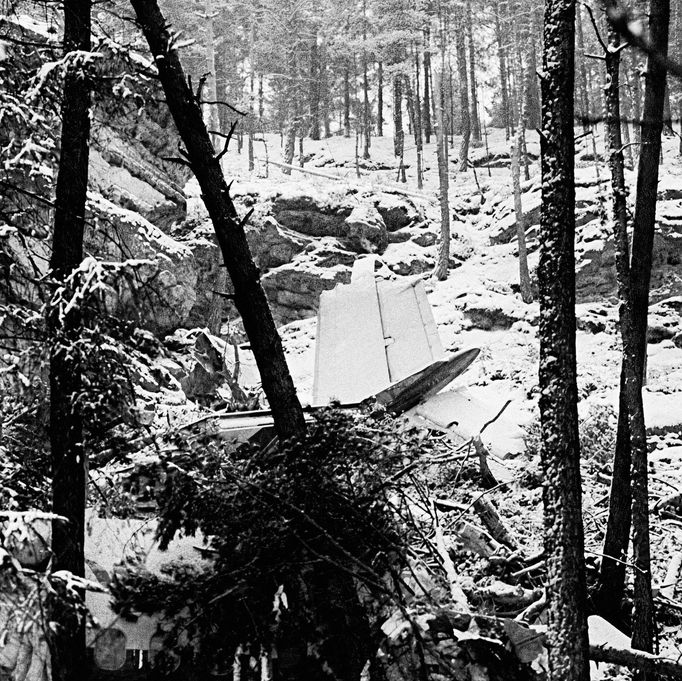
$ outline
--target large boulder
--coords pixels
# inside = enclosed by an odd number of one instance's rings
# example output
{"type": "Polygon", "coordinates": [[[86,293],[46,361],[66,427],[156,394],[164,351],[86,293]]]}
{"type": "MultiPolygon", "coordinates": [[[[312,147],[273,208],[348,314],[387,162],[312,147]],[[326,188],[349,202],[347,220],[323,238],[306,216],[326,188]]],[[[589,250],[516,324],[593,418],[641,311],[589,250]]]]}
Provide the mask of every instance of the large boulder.
{"type": "Polygon", "coordinates": [[[345,235],[344,240],[350,249],[358,253],[383,253],[388,245],[388,235],[386,226],[383,219],[375,207],[370,204],[363,203],[356,206],[345,221],[345,235]]]}
{"type": "Polygon", "coordinates": [[[281,226],[272,216],[266,216],[261,220],[255,220],[247,225],[246,230],[247,239],[251,252],[258,267],[263,271],[289,263],[310,243],[311,239],[301,235],[294,231],[281,226]]]}
{"type": "MultiPolygon", "coordinates": [[[[577,233],[576,248],[576,294],[578,302],[595,302],[617,295],[617,284],[615,274],[615,249],[609,228],[600,224],[597,219],[579,228],[577,233]]],[[[682,294],[682,286],[679,275],[679,270],[682,259],[682,214],[678,223],[671,216],[659,218],[653,244],[650,300],[654,303],[670,297],[682,294]]]]}
{"type": "Polygon", "coordinates": [[[508,329],[515,323],[519,321],[526,321],[533,324],[537,322],[537,305],[524,306],[516,296],[498,293],[493,291],[480,290],[466,293],[456,301],[456,305],[462,309],[464,315],[470,322],[472,327],[488,330],[508,329]]]}
{"type": "Polygon", "coordinates": [[[279,325],[306,318],[316,316],[319,305],[319,298],[322,291],[334,288],[338,283],[350,283],[352,265],[356,258],[355,254],[345,250],[334,239],[324,239],[321,244],[310,247],[296,258],[293,262],[271,270],[262,277],[262,285],[268,297],[275,320],[279,325]]]}
{"type": "Polygon", "coordinates": [[[387,194],[385,193],[380,195],[379,199],[375,202],[375,206],[384,221],[386,227],[389,232],[395,232],[414,225],[423,219],[421,212],[416,207],[407,197],[400,197],[394,194],[387,194]]]}
{"type": "Polygon", "coordinates": [[[350,214],[353,208],[351,199],[347,194],[336,191],[325,193],[313,193],[308,185],[301,187],[286,187],[271,199],[269,212],[273,215],[279,224],[301,234],[314,237],[341,236],[345,233],[344,221],[350,214]]]}
{"type": "Polygon", "coordinates": [[[86,250],[96,254],[99,259],[107,262],[130,263],[121,267],[120,275],[113,277],[106,297],[109,308],[119,316],[135,321],[138,325],[160,333],[168,333],[185,323],[196,302],[198,279],[197,263],[192,248],[187,244],[176,241],[135,212],[116,206],[100,195],[91,195],[88,214],[94,227],[86,232],[86,250]]]}

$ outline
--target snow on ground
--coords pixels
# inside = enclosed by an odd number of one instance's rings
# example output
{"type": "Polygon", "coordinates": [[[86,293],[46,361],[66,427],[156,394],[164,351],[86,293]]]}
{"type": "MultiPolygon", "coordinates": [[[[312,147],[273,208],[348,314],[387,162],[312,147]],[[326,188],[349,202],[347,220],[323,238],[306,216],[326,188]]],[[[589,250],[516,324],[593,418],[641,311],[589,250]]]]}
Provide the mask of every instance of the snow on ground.
{"type": "MultiPolygon", "coordinates": [[[[514,243],[490,245],[490,234],[496,229],[483,204],[478,214],[467,214],[452,222],[452,229],[471,245],[473,253],[461,266],[451,270],[447,281],[437,282],[426,273],[422,275],[444,347],[450,351],[472,345],[483,349],[480,358],[462,379],[468,384],[482,386],[510,380],[526,397],[525,411],[534,406],[537,377],[538,340],[537,335],[538,305],[522,303],[518,291],[518,261],[514,243]],[[508,328],[481,328],[482,317],[502,320],[508,328]]],[[[340,191],[352,187],[361,191],[397,188],[419,197],[431,222],[439,224],[437,167],[434,141],[424,145],[424,183],[421,189],[416,186],[414,149],[407,134],[405,157],[408,183],[396,183],[398,162],[393,153],[393,137],[372,138],[371,161],[360,160],[360,178],[355,171],[355,140],[337,136],[316,142],[304,140],[305,168],[340,177],[339,182],[294,171],[288,176],[271,164],[266,175],[264,142],[255,141],[256,170],[249,174],[245,140],[241,154],[234,152],[223,157],[226,176],[237,178],[232,190],[235,195],[253,193],[266,194],[325,196],[338,185],[340,191]]],[[[579,331],[577,337],[579,385],[582,394],[607,395],[618,386],[620,343],[615,329],[616,307],[608,300],[604,307],[614,327],[602,332],[579,331]]],[[[450,201],[453,208],[480,203],[479,184],[489,206],[496,196],[511,197],[511,179],[508,167],[477,167],[476,172],[456,173],[455,161],[460,139],[455,138],[451,153],[450,201]]],[[[311,395],[314,358],[315,319],[289,324],[281,330],[292,372],[304,403],[311,395]]],[[[657,391],[678,392],[682,387],[682,351],[668,341],[650,346],[648,371],[651,395],[657,391]]],[[[600,193],[608,203],[608,173],[602,164],[598,173],[602,184],[594,185],[597,173],[592,158],[591,140],[579,143],[576,177],[581,202],[598,202],[600,193]]],[[[667,165],[661,176],[661,188],[669,195],[679,191],[679,178],[682,168],[676,153],[677,140],[668,137],[664,142],[667,165]]],[[[528,186],[539,185],[539,146],[536,132],[528,132],[528,148],[532,158],[528,186]]],[[[491,156],[503,158],[510,152],[501,130],[489,130],[488,150],[491,156]]],[[[391,244],[382,259],[391,262],[410,257],[414,242],[391,244]]],[[[282,162],[282,145],[280,136],[269,134],[265,136],[269,160],[282,162]]],[[[477,161],[486,155],[485,145],[473,148],[470,156],[477,161]]],[[[532,240],[529,261],[531,271],[537,264],[537,251],[532,240]]],[[[668,420],[682,422],[682,408],[668,413],[668,420]]],[[[660,409],[650,414],[652,426],[660,421],[660,409]]],[[[588,306],[579,306],[579,316],[592,314],[588,306]]],[[[598,135],[597,148],[603,154],[603,139],[598,135]]],[[[674,205],[664,207],[675,218],[674,205]]],[[[634,188],[634,173],[627,174],[634,188]]],[[[431,247],[435,259],[437,246],[431,247]]]]}

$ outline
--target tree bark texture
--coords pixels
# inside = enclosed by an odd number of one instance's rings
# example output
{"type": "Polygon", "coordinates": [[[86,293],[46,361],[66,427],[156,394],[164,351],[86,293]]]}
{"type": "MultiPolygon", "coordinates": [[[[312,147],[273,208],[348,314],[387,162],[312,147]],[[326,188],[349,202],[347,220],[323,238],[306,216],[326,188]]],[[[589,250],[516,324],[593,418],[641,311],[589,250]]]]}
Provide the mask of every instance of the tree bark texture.
{"type": "Polygon", "coordinates": [[[441,236],[438,255],[438,260],[434,276],[439,280],[447,280],[449,269],[450,243],[449,177],[448,168],[448,148],[444,125],[445,92],[444,73],[441,71],[436,74],[436,85],[438,89],[438,105],[437,114],[438,118],[436,131],[437,141],[437,156],[439,179],[439,197],[441,217],[441,236]]]}
{"type": "Polygon", "coordinates": [[[588,681],[589,677],[586,607],[586,582],[584,570],[584,540],[581,505],[580,453],[578,431],[575,334],[575,208],[573,108],[575,0],[546,0],[543,36],[543,76],[541,84],[542,119],[541,142],[542,202],[540,230],[540,258],[538,272],[540,303],[540,411],[542,438],[541,459],[544,479],[543,490],[549,615],[548,630],[550,679],[554,681],[588,681]]]}
{"type": "Polygon", "coordinates": [[[301,437],[305,431],[303,413],[286,362],[282,345],[246,239],[243,224],[239,220],[226,183],[201,116],[201,111],[188,85],[177,52],[173,47],[167,24],[155,0],[132,0],[133,7],[155,60],[168,105],[186,149],[191,167],[199,183],[204,201],[213,224],[226,267],[234,288],[234,302],[242,318],[259,370],[264,391],[272,411],[276,430],[280,438],[301,437]]]}
{"type": "MultiPolygon", "coordinates": [[[[624,428],[628,441],[618,466],[614,465],[611,496],[615,504],[620,503],[623,492],[625,502],[631,501],[629,464],[631,457],[646,457],[646,437],[641,389],[641,374],[638,369],[637,354],[633,325],[627,206],[620,120],[619,74],[620,54],[619,50],[620,38],[612,23],[607,19],[608,50],[605,54],[606,80],[604,88],[605,100],[605,131],[612,185],[613,207],[613,221],[616,267],[620,305],[620,327],[623,345],[623,353],[620,403],[622,412],[629,418],[621,420],[620,428],[624,428]]],[[[598,605],[603,614],[616,625],[622,625],[621,604],[624,596],[625,566],[622,561],[626,561],[631,509],[627,503],[611,509],[618,526],[607,528],[598,592],[598,605]],[[618,551],[615,555],[609,551],[618,551]]]]}
{"type": "Polygon", "coordinates": [[[415,94],[416,100],[414,109],[415,115],[414,126],[414,132],[417,160],[417,185],[420,190],[423,188],[423,150],[422,127],[422,110],[420,104],[420,74],[419,51],[415,49],[415,84],[416,90],[415,94]]]}
{"type": "Polygon", "coordinates": [[[510,116],[509,95],[507,75],[507,57],[506,46],[501,28],[500,16],[501,10],[501,3],[499,0],[496,4],[494,13],[495,29],[500,77],[501,99],[503,124],[505,129],[505,139],[510,140],[510,116]]]}
{"type": "Polygon", "coordinates": [[[576,9],[576,29],[577,47],[575,60],[577,67],[577,82],[578,98],[580,105],[578,114],[581,120],[583,132],[587,133],[591,130],[591,126],[589,122],[590,108],[589,104],[588,85],[583,26],[582,17],[582,10],[580,6],[576,9]]]}
{"type": "Polygon", "coordinates": [[[383,91],[384,85],[383,62],[379,60],[377,67],[377,137],[383,137],[383,127],[384,119],[383,121],[384,109],[383,91]]]}
{"type": "Polygon", "coordinates": [[[476,71],[476,63],[475,48],[473,32],[473,25],[471,11],[471,1],[467,0],[466,7],[466,21],[467,35],[469,47],[469,64],[471,95],[471,118],[472,138],[475,143],[480,143],[482,140],[479,113],[476,71]]]}
{"type": "Polygon", "coordinates": [[[317,27],[314,27],[310,45],[310,76],[311,78],[309,96],[310,138],[314,140],[319,140],[321,135],[320,118],[321,83],[322,81],[320,51],[318,43],[317,27]]]}
{"type": "Polygon", "coordinates": [[[512,149],[512,176],[516,222],[517,240],[519,260],[519,276],[521,296],[524,303],[531,303],[533,299],[528,264],[525,232],[526,228],[525,217],[523,212],[520,182],[520,156],[523,128],[522,121],[519,121],[512,149]]]}
{"type": "MultiPolygon", "coordinates": [[[[73,309],[60,319],[56,310],[50,309],[47,320],[50,339],[50,423],[49,428],[52,468],[52,512],[66,518],[67,522],[53,522],[52,531],[53,571],[67,570],[78,576],[84,576],[84,537],[87,467],[83,442],[83,416],[77,400],[82,390],[81,370],[75,346],[80,337],[82,320],[81,310],[73,309]]],[[[61,144],[56,189],[54,227],[50,267],[56,284],[64,287],[66,278],[82,263],[88,176],[90,121],[90,85],[86,73],[87,66],[72,58],[66,69],[61,110],[61,144]]],[[[52,650],[54,677],[60,681],[79,681],[85,673],[85,630],[68,617],[59,623],[64,628],[56,635],[52,650]]],[[[89,52],[91,48],[91,0],[65,0],[64,5],[64,53],[89,52]]]]}
{"type": "MultiPolygon", "coordinates": [[[[631,269],[632,319],[637,367],[640,382],[644,379],[649,296],[655,223],[659,163],[666,83],[666,67],[658,60],[649,59],[647,65],[640,152],[638,166],[637,189],[634,220],[631,269]]],[[[650,652],[653,648],[653,603],[651,590],[650,548],[648,498],[648,467],[646,446],[636,450],[631,431],[633,561],[635,565],[634,602],[632,637],[632,646],[650,652]]],[[[651,0],[649,8],[649,39],[653,50],[665,60],[668,53],[668,36],[670,13],[670,0],[651,0]]]]}
{"type": "Polygon", "coordinates": [[[459,156],[459,172],[465,172],[468,167],[468,155],[471,132],[471,125],[468,90],[469,88],[468,81],[466,51],[464,30],[465,32],[465,26],[460,12],[459,20],[456,27],[456,45],[460,98],[461,132],[462,137],[459,156]]]}
{"type": "Polygon", "coordinates": [[[343,101],[344,105],[343,110],[343,117],[344,137],[350,138],[351,134],[350,112],[351,106],[350,77],[350,68],[349,61],[347,58],[344,70],[343,85],[343,101]]]}
{"type": "Polygon", "coordinates": [[[430,143],[432,132],[432,126],[430,100],[431,96],[430,91],[431,58],[430,47],[430,31],[427,27],[424,32],[424,49],[423,60],[424,82],[423,115],[422,113],[424,136],[426,144],[430,143]]]}
{"type": "Polygon", "coordinates": [[[403,96],[402,75],[396,74],[393,79],[393,109],[394,131],[394,156],[399,157],[403,156],[404,142],[404,135],[402,115],[402,104],[403,96]]]}

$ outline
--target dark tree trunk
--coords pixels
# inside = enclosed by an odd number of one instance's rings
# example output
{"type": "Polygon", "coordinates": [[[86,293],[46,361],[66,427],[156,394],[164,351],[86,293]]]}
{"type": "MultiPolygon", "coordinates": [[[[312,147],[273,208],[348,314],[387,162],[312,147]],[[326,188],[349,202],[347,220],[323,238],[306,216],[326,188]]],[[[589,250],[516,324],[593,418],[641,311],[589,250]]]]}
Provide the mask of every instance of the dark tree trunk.
{"type": "Polygon", "coordinates": [[[370,160],[371,134],[371,115],[369,95],[368,58],[366,49],[367,35],[367,21],[366,0],[363,0],[363,40],[362,59],[363,81],[363,100],[362,121],[364,142],[363,155],[363,159],[370,160]]]}
{"type": "Polygon", "coordinates": [[[416,130],[417,124],[416,119],[417,111],[415,107],[415,103],[418,107],[418,101],[416,104],[410,78],[406,73],[403,77],[404,83],[406,106],[408,114],[409,127],[411,131],[413,131],[415,135],[415,144],[416,142],[416,130]]]}
{"type": "Polygon", "coordinates": [[[317,28],[314,28],[310,49],[310,90],[309,95],[310,137],[314,140],[319,140],[321,135],[320,122],[321,77],[321,69],[320,50],[318,44],[317,28]]]}
{"type": "Polygon", "coordinates": [[[201,111],[189,87],[165,20],[155,0],[132,0],[132,4],[154,57],[170,111],[186,148],[192,170],[198,181],[206,207],[211,218],[227,271],[231,279],[234,290],[234,302],[242,318],[259,370],[264,391],[272,411],[276,430],[280,438],[301,437],[305,432],[305,423],[302,410],[287,366],[281,342],[246,239],[243,224],[238,217],[218,161],[201,117],[201,111]]]}
{"type": "MultiPolygon", "coordinates": [[[[84,576],[84,535],[86,492],[86,456],[83,444],[83,417],[77,399],[82,389],[81,369],[75,346],[80,337],[82,320],[81,310],[73,309],[60,319],[57,310],[50,309],[47,320],[50,337],[50,419],[49,430],[52,465],[52,512],[66,518],[68,522],[54,522],[52,530],[53,571],[67,570],[78,576],[84,576]]],[[[61,111],[62,128],[59,165],[56,188],[54,230],[50,267],[56,284],[64,286],[66,278],[79,267],[83,259],[83,243],[88,176],[90,120],[90,84],[84,66],[71,62],[66,70],[61,111]]],[[[55,637],[52,650],[54,677],[59,681],[80,681],[85,675],[85,629],[75,623],[75,618],[68,617],[60,623],[63,628],[55,637]]],[[[64,5],[64,53],[79,51],[89,52],[91,47],[91,0],[65,0],[64,5]]]]}
{"type": "Polygon", "coordinates": [[[466,24],[469,49],[469,65],[471,92],[471,120],[472,138],[475,143],[480,143],[482,140],[479,113],[477,89],[476,68],[475,46],[474,42],[470,0],[467,0],[466,7],[466,24]]]}
{"type": "Polygon", "coordinates": [[[525,232],[526,228],[525,216],[523,212],[520,182],[520,158],[524,126],[520,119],[513,144],[511,161],[512,179],[516,220],[516,226],[519,263],[519,277],[521,297],[524,303],[531,303],[533,299],[527,256],[527,249],[525,232]]]}
{"type": "Polygon", "coordinates": [[[396,157],[402,157],[404,148],[404,135],[402,115],[402,102],[403,98],[402,87],[403,80],[402,75],[396,74],[393,79],[393,108],[394,130],[394,153],[396,157]]]}
{"type": "Polygon", "coordinates": [[[424,88],[423,111],[422,117],[425,143],[429,144],[431,139],[432,129],[430,99],[430,89],[431,59],[430,48],[430,31],[427,27],[424,32],[424,52],[423,56],[424,88]]]}
{"type": "Polygon", "coordinates": [[[591,129],[589,121],[590,112],[588,90],[588,83],[582,16],[580,4],[576,10],[576,30],[577,46],[576,55],[578,100],[580,105],[578,114],[581,120],[584,133],[588,133],[591,129]]]}
{"type": "Polygon", "coordinates": [[[460,147],[459,162],[459,172],[465,172],[468,167],[468,155],[471,132],[470,110],[469,108],[467,62],[466,58],[465,35],[464,37],[465,26],[460,12],[458,24],[456,27],[456,48],[459,80],[461,119],[461,132],[462,138],[460,147]]]}
{"type": "Polygon", "coordinates": [[[349,60],[346,58],[343,81],[343,115],[344,137],[350,138],[351,134],[350,112],[351,106],[350,77],[350,67],[349,60]]]}
{"type": "MultiPolygon", "coordinates": [[[[674,34],[678,37],[675,46],[676,57],[678,64],[682,62],[682,8],[680,0],[677,0],[673,13],[675,18],[675,23],[674,34]]],[[[678,122],[680,126],[681,132],[678,136],[678,154],[682,156],[682,86],[678,80],[676,80],[676,93],[678,122]]]]}
{"type": "Polygon", "coordinates": [[[636,351],[632,320],[632,304],[626,193],[620,121],[619,81],[620,37],[611,22],[607,20],[608,50],[605,54],[606,71],[605,94],[605,131],[612,182],[614,233],[614,241],[616,249],[616,268],[620,301],[620,326],[623,345],[623,353],[620,400],[622,414],[627,414],[629,418],[620,420],[619,427],[625,428],[626,446],[618,467],[614,466],[611,495],[614,503],[624,502],[619,509],[614,507],[610,510],[619,514],[619,526],[608,528],[604,547],[597,601],[600,612],[616,626],[623,626],[621,607],[624,591],[626,551],[614,554],[609,551],[621,551],[623,546],[627,547],[630,524],[630,500],[629,470],[631,451],[637,451],[636,456],[642,457],[642,447],[646,448],[646,438],[641,389],[641,375],[638,371],[636,351]]]}
{"type": "Polygon", "coordinates": [[[450,245],[451,232],[450,221],[449,196],[448,147],[444,124],[445,95],[444,70],[443,67],[437,75],[438,92],[437,127],[436,131],[437,139],[437,156],[439,179],[439,199],[441,215],[441,231],[437,263],[434,275],[440,281],[447,279],[449,271],[450,245]]]}
{"type": "Polygon", "coordinates": [[[499,68],[502,105],[502,113],[503,123],[505,130],[505,137],[508,141],[510,137],[510,117],[509,94],[507,75],[507,60],[506,47],[500,23],[501,2],[498,0],[495,7],[494,16],[499,68]]]}
{"type": "Polygon", "coordinates": [[[544,480],[543,489],[549,617],[548,632],[550,678],[554,681],[589,681],[586,605],[586,582],[584,570],[584,539],[581,506],[580,452],[578,432],[575,332],[575,208],[573,108],[575,0],[546,0],[543,43],[543,77],[541,85],[542,116],[541,149],[542,199],[538,276],[540,301],[540,413],[542,437],[541,458],[544,480]]]}
{"type": "MultiPolygon", "coordinates": [[[[298,118],[293,117],[288,121],[285,136],[283,160],[286,165],[292,165],[295,152],[295,147],[298,125],[298,118]]],[[[287,175],[291,175],[291,168],[284,167],[281,171],[287,175]]]]}
{"type": "Polygon", "coordinates": [[[329,84],[329,67],[327,61],[327,49],[323,46],[321,52],[320,67],[322,118],[325,139],[331,137],[331,121],[332,97],[329,84]]]}
{"type": "Polygon", "coordinates": [[[383,89],[384,85],[383,74],[383,62],[379,60],[377,70],[377,137],[383,137],[383,111],[384,107],[383,96],[383,89]]]}
{"type": "MultiPolygon", "coordinates": [[[[628,54],[630,67],[627,71],[632,104],[634,121],[635,121],[633,128],[635,140],[638,144],[641,142],[642,99],[641,74],[637,67],[637,62],[634,55],[628,54]]],[[[639,156],[639,145],[636,149],[639,156]]]]}
{"type": "Polygon", "coordinates": [[[539,128],[541,124],[541,117],[537,75],[537,67],[536,36],[538,28],[538,22],[537,13],[534,8],[531,12],[529,31],[527,46],[527,60],[525,114],[525,123],[528,129],[534,130],[539,128]]]}
{"type": "MultiPolygon", "coordinates": [[[[631,272],[633,323],[639,378],[643,381],[645,368],[647,324],[655,222],[659,162],[666,80],[666,68],[657,60],[648,60],[641,137],[641,147],[638,166],[637,191],[634,220],[631,272]]],[[[653,604],[651,590],[650,550],[648,504],[648,467],[646,446],[641,450],[635,450],[631,432],[632,452],[632,504],[633,560],[637,568],[635,572],[632,641],[633,647],[649,651],[653,650],[653,604]]],[[[651,0],[649,12],[649,38],[653,50],[665,60],[668,52],[668,35],[670,12],[670,0],[651,0]]]]}
{"type": "MultiPolygon", "coordinates": [[[[635,357],[638,386],[632,387],[633,379],[629,381],[625,366],[622,374],[619,418],[607,531],[608,553],[603,563],[600,578],[601,590],[614,589],[619,596],[623,593],[624,572],[614,565],[612,557],[627,556],[629,519],[627,504],[630,493],[632,498],[633,556],[635,566],[635,603],[632,626],[632,646],[650,651],[653,645],[653,606],[651,590],[650,551],[648,507],[648,481],[646,441],[641,432],[632,432],[633,416],[628,408],[630,392],[641,387],[644,377],[647,344],[646,340],[650,282],[655,224],[656,198],[664,107],[666,75],[664,67],[656,60],[650,60],[647,66],[645,97],[641,130],[641,147],[639,157],[630,278],[633,344],[629,354],[635,357]],[[630,489],[630,470],[633,484],[630,489]]],[[[649,32],[651,45],[657,54],[667,57],[670,0],[653,0],[650,7],[649,32]]]]}
{"type": "Polygon", "coordinates": [[[414,127],[416,149],[417,161],[417,183],[418,189],[423,189],[423,150],[422,127],[422,112],[420,104],[420,74],[419,51],[415,49],[415,81],[416,91],[415,95],[416,99],[414,109],[415,114],[414,127]]]}
{"type": "MultiPolygon", "coordinates": [[[[627,95],[621,98],[621,110],[622,114],[621,122],[621,126],[625,167],[632,170],[633,166],[633,157],[630,132],[630,123],[632,116],[632,109],[630,99],[627,95]]],[[[623,95],[623,88],[619,86],[619,92],[623,95]]]]}

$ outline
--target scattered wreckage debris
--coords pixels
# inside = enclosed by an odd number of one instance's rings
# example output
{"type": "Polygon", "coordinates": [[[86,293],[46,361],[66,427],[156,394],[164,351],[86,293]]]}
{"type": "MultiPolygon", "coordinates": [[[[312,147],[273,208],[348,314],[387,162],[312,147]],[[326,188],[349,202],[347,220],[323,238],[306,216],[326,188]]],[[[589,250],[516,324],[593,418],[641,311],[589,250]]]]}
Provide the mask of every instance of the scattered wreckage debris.
{"type": "MultiPolygon", "coordinates": [[[[375,272],[377,258],[369,256],[355,262],[351,282],[321,293],[318,315],[312,405],[304,409],[307,418],[311,420],[315,411],[333,403],[342,409],[359,409],[363,403],[373,400],[389,412],[414,417],[411,411],[425,404],[470,367],[480,352],[477,348],[465,349],[448,356],[444,351],[422,280],[418,277],[391,280],[378,277],[375,272]]],[[[217,420],[216,432],[224,439],[239,442],[247,441],[265,444],[274,438],[273,418],[269,409],[237,412],[218,412],[203,417],[183,427],[188,429],[208,420],[217,420]]],[[[434,428],[444,429],[435,419],[434,428]]]]}

